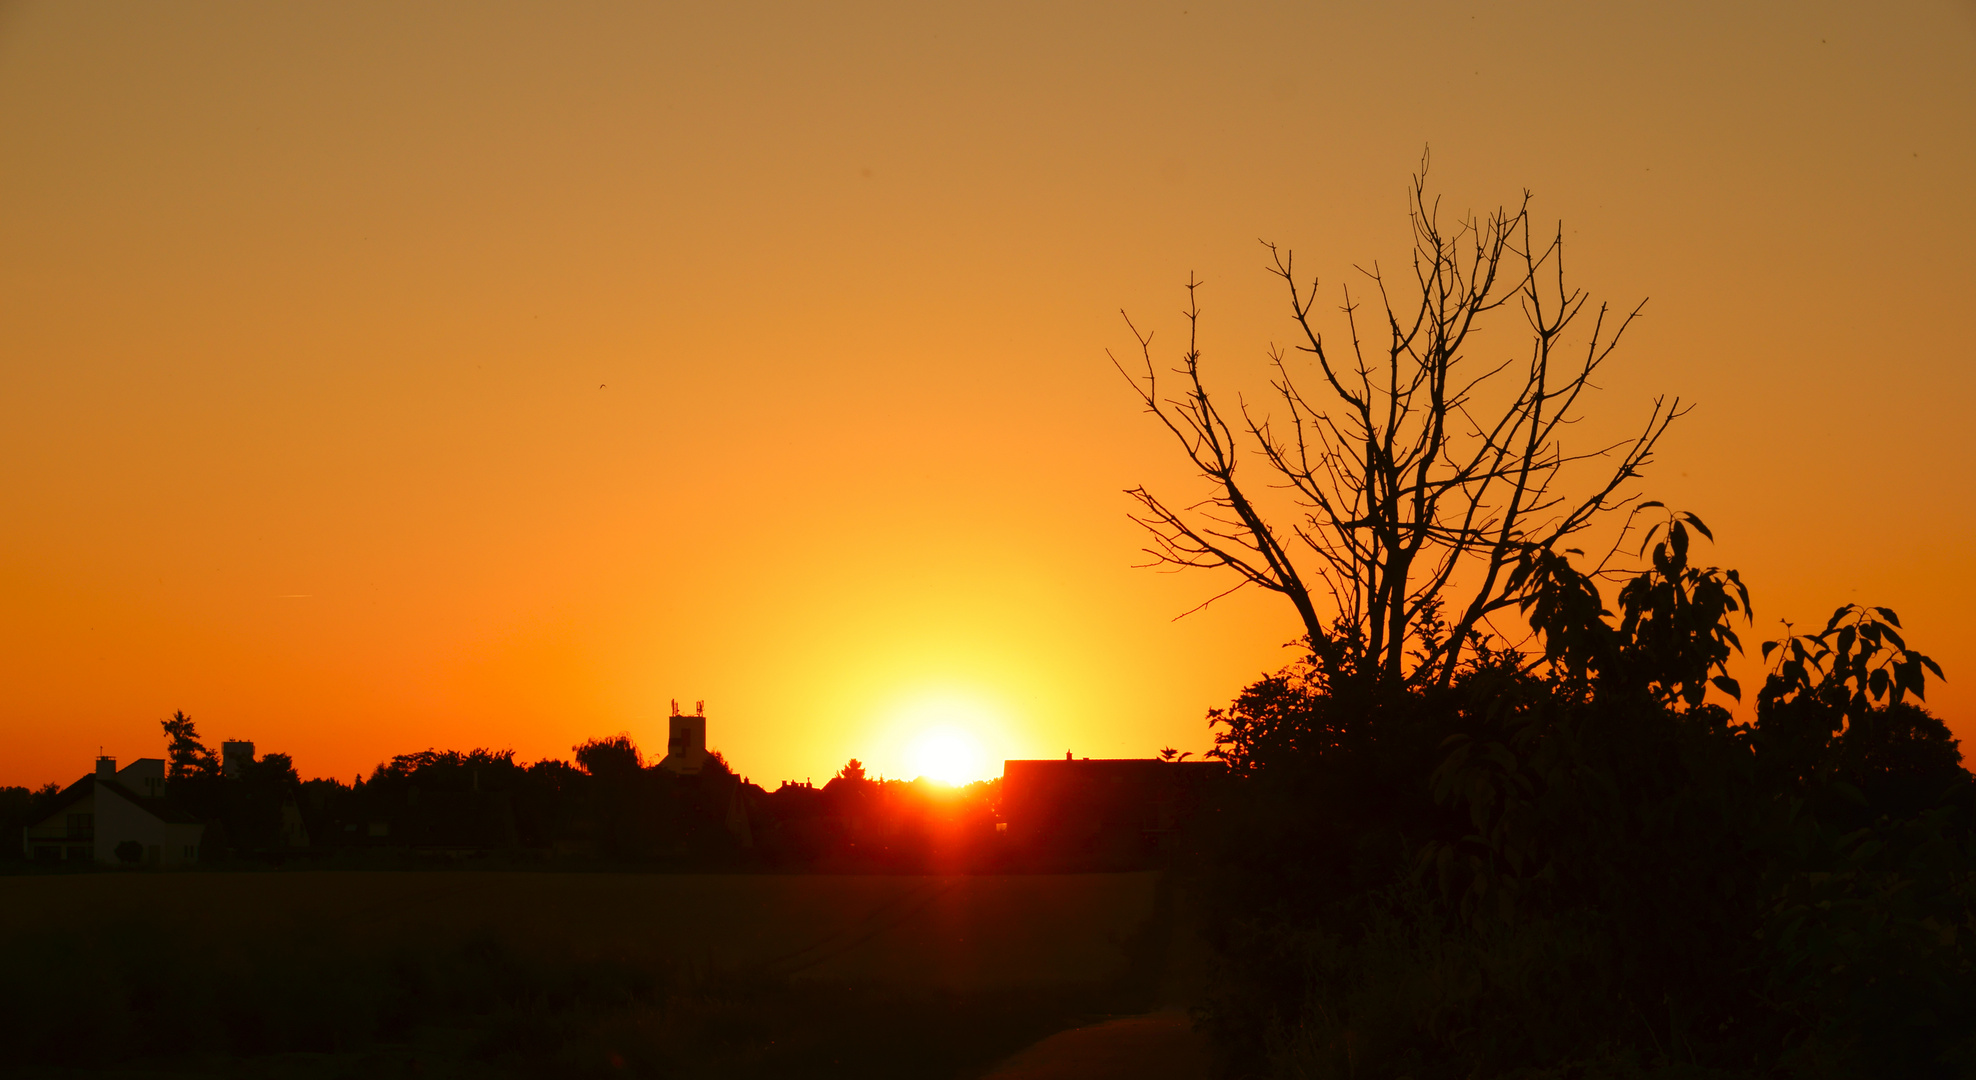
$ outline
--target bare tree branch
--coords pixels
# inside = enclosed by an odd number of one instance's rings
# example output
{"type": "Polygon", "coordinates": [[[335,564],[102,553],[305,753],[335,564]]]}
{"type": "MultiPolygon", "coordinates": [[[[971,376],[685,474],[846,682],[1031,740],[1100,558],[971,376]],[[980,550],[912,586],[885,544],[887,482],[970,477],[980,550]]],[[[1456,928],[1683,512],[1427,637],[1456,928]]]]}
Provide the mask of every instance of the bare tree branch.
{"type": "Polygon", "coordinates": [[[1238,425],[1223,416],[1203,380],[1198,339],[1200,281],[1188,279],[1188,343],[1178,368],[1179,392],[1162,397],[1150,336],[1129,321],[1144,374],[1112,361],[1210,487],[1200,503],[1177,510],[1143,488],[1133,489],[1153,566],[1233,570],[1238,582],[1201,606],[1249,584],[1283,595],[1294,606],[1313,651],[1332,678],[1365,678],[1392,685],[1447,682],[1484,639],[1500,637],[1490,618],[1513,604],[1511,570],[1535,551],[1558,548],[1608,514],[1625,513],[1620,536],[1631,529],[1631,483],[1649,465],[1660,437],[1686,410],[1678,400],[1656,399],[1638,435],[1589,450],[1568,451],[1563,440],[1597,374],[1643,310],[1637,305],[1621,317],[1566,283],[1562,226],[1540,241],[1533,234],[1528,191],[1516,206],[1443,224],[1438,201],[1426,194],[1426,157],[1408,192],[1414,244],[1408,296],[1396,296],[1376,263],[1364,270],[1384,326],[1377,352],[1361,331],[1362,303],[1343,289],[1344,352],[1333,352],[1316,315],[1319,281],[1300,284],[1291,252],[1264,241],[1269,271],[1283,281],[1297,332],[1292,350],[1270,349],[1275,417],[1237,401],[1238,425]],[[1522,312],[1528,349],[1465,371],[1479,329],[1507,308],[1522,312]],[[1249,492],[1280,488],[1295,509],[1274,525],[1249,492]],[[1315,367],[1317,394],[1307,392],[1293,370],[1293,352],[1315,367]],[[1265,469],[1257,487],[1237,471],[1243,455],[1258,457],[1265,469]],[[1330,601],[1320,610],[1311,586],[1330,601]],[[1307,576],[1297,560],[1314,560],[1307,576]]]}

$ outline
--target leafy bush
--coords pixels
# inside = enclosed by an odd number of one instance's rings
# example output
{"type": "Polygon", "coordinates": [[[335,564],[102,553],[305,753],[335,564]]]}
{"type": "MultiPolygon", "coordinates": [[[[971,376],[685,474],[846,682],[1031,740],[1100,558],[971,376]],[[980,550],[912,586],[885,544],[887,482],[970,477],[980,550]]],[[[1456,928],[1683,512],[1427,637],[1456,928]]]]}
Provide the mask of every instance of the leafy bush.
{"type": "Polygon", "coordinates": [[[1915,702],[1934,663],[1907,648],[1891,610],[1842,607],[1821,633],[1766,646],[1777,665],[1758,697],[1755,722],[1740,725],[1707,695],[1741,693],[1722,669],[1738,642],[1729,624],[1749,603],[1734,573],[1690,566],[1684,515],[1661,533],[1650,568],[1618,591],[1619,613],[1605,612],[1594,580],[1539,552],[1518,570],[1526,615],[1543,636],[1541,656],[1484,650],[1444,688],[1334,684],[1312,660],[1260,681],[1210,719],[1235,781],[1204,888],[1224,971],[1202,1013],[1235,1076],[1404,1077],[1659,1075],[1965,1076],[1976,1069],[1976,789],[1945,726],[1915,702]]]}

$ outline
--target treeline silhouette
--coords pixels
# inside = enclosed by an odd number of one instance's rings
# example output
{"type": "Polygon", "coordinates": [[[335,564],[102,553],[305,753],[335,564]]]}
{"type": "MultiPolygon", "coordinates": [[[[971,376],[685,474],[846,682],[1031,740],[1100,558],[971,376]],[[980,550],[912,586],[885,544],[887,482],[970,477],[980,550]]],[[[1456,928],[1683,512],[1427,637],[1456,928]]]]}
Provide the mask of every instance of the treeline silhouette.
{"type": "MultiPolygon", "coordinates": [[[[573,760],[517,761],[511,750],[428,750],[399,755],[352,781],[301,778],[288,754],[268,753],[223,771],[218,755],[201,742],[194,720],[179,712],[162,723],[169,741],[166,794],[208,824],[200,861],[206,865],[419,865],[454,862],[638,865],[658,868],[915,871],[985,870],[1000,866],[1004,856],[994,825],[1000,779],[955,787],[934,782],[873,779],[856,758],[821,786],[789,781],[770,791],[737,775],[717,752],[696,775],[679,775],[647,762],[629,734],[592,739],[573,747],[573,760]]],[[[14,787],[0,792],[0,815],[17,842],[21,825],[38,819],[62,788],[52,784],[36,792],[14,787]]]]}
{"type": "Polygon", "coordinates": [[[1234,1076],[1967,1076],[1976,1071],[1976,787],[1946,726],[1916,702],[1935,663],[1906,646],[1896,613],[1886,608],[1842,607],[1821,631],[1764,645],[1772,666],[1747,723],[1705,698],[1708,687],[1740,691],[1722,670],[1749,602],[1733,572],[1690,565],[1685,514],[1660,533],[1650,567],[1626,583],[1608,613],[1596,581],[1559,560],[1525,574],[1523,609],[1540,637],[1533,653],[1481,649],[1445,685],[1384,682],[1314,656],[1254,684],[1210,719],[1235,781],[1200,881],[1213,938],[1228,963],[1205,1014],[1234,1076]]]}

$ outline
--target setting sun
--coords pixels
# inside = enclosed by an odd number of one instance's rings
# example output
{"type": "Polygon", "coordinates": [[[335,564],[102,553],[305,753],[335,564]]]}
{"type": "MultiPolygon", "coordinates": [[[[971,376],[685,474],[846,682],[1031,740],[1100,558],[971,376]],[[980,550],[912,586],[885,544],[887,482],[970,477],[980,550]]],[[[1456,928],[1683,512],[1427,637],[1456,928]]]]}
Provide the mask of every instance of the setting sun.
{"type": "Polygon", "coordinates": [[[902,779],[923,777],[958,786],[998,774],[1007,718],[997,709],[971,693],[949,689],[923,691],[906,698],[887,712],[889,738],[881,740],[892,747],[886,771],[902,766],[902,779]]]}
{"type": "Polygon", "coordinates": [[[909,758],[912,770],[918,775],[957,786],[986,777],[997,770],[984,754],[978,741],[965,732],[951,728],[937,728],[921,734],[912,744],[909,758]]]}

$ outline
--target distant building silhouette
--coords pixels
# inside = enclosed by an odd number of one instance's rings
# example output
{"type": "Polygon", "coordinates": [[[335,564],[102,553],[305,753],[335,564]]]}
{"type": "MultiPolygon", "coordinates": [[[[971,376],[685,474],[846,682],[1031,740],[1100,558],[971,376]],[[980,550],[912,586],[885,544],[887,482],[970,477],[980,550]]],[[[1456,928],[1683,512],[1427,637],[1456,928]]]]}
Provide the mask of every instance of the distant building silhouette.
{"type": "Polygon", "coordinates": [[[704,701],[696,703],[696,713],[690,716],[681,714],[677,700],[672,703],[666,756],[659,763],[660,767],[681,775],[696,775],[702,770],[710,756],[706,749],[706,720],[704,714],[704,701]]]}
{"type": "Polygon", "coordinates": [[[1222,763],[1167,761],[1156,759],[1074,759],[1067,754],[1065,759],[1005,760],[1001,796],[1001,816],[1009,843],[1024,860],[1043,865],[1113,867],[1142,864],[1170,849],[1190,818],[1200,810],[1206,787],[1226,771],[1222,763]]]}
{"type": "Polygon", "coordinates": [[[94,774],[86,775],[61,792],[48,816],[24,829],[23,841],[26,855],[39,861],[84,861],[113,864],[121,862],[155,866],[186,865],[197,861],[205,825],[164,796],[165,762],[159,758],[141,758],[118,771],[114,757],[98,757],[94,774]]]}

